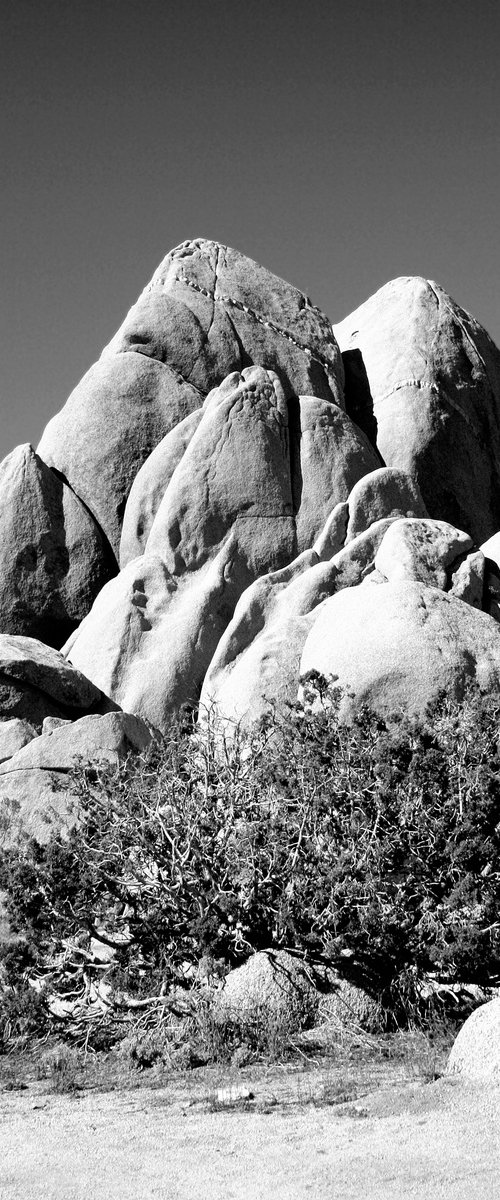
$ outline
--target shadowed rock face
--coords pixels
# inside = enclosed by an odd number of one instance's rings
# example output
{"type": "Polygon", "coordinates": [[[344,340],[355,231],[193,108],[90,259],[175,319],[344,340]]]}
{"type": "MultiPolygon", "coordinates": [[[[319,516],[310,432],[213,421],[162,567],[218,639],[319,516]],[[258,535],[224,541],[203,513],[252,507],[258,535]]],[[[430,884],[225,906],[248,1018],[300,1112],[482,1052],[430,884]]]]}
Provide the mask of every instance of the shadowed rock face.
{"type": "Polygon", "coordinates": [[[118,707],[103,696],[99,688],[72,666],[61,653],[35,639],[21,636],[0,635],[0,711],[2,720],[10,723],[15,719],[39,732],[46,717],[66,719],[76,718],[87,712],[103,712],[118,707]]]}
{"type": "Polygon", "coordinates": [[[0,632],[32,636],[57,647],[61,646],[86,614],[99,591],[118,569],[107,540],[88,511],[69,488],[42,460],[28,444],[14,450],[0,465],[0,632]]]}
{"type": "Polygon", "coordinates": [[[209,240],[187,241],[168,254],[113,339],[44,433],[37,453],[22,446],[0,466],[0,628],[6,634],[32,634],[65,647],[48,674],[43,651],[17,638],[17,668],[0,665],[0,717],[9,723],[1,752],[18,791],[29,773],[43,773],[43,795],[67,758],[72,729],[30,749],[33,733],[56,731],[61,722],[100,716],[87,749],[113,737],[101,720],[115,708],[165,730],[181,705],[216,707],[224,724],[250,724],[270,707],[296,699],[302,673],[310,668],[336,676],[352,696],[386,712],[401,707],[421,712],[443,687],[459,698],[469,680],[485,691],[500,692],[500,558],[495,539],[500,527],[500,354],[483,329],[436,285],[421,279],[395,279],[336,327],[303,294],[236,251],[209,240]],[[79,679],[72,702],[60,690],[79,679]]]}

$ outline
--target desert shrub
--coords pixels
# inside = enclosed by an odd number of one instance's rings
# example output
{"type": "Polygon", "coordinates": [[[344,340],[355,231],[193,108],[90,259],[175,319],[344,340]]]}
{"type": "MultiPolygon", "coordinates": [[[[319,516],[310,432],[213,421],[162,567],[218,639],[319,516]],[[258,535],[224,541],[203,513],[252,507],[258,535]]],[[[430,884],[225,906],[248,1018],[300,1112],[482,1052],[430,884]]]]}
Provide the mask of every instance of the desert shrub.
{"type": "Polygon", "coordinates": [[[325,960],[399,1013],[411,1011],[421,978],[430,974],[451,983],[461,980],[486,985],[500,976],[500,779],[498,706],[472,694],[460,706],[439,702],[425,720],[383,719],[362,711],[349,727],[339,723],[336,690],[316,676],[306,686],[305,699],[280,718],[271,715],[244,743],[236,737],[225,747],[219,731],[174,730],[163,746],[111,770],[80,772],[74,782],[79,794],[80,824],[66,841],[55,834],[45,847],[28,840],[2,856],[0,875],[11,919],[32,951],[32,971],[74,994],[76,977],[93,975],[87,948],[93,936],[112,947],[114,953],[104,977],[117,1005],[126,997],[156,997],[192,978],[201,959],[233,966],[254,950],[271,947],[293,949],[312,960],[325,960]],[[61,985],[61,956],[70,943],[72,968],[61,985]]]}
{"type": "Polygon", "coordinates": [[[34,1037],[45,1033],[47,1028],[47,1010],[42,997],[31,986],[29,980],[38,958],[35,948],[25,940],[0,942],[0,1052],[14,1043],[22,1045],[34,1037]]]}

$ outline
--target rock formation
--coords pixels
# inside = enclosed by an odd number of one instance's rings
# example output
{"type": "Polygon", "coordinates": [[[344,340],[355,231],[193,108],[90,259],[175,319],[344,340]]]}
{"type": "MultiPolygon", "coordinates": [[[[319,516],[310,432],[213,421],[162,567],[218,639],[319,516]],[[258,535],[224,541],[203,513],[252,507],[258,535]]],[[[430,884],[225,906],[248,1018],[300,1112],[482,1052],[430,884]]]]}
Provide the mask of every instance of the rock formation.
{"type": "Polygon", "coordinates": [[[450,1053],[446,1069],[448,1075],[459,1075],[478,1080],[498,1079],[500,1074],[500,999],[498,996],[477,1008],[467,1019],[457,1035],[450,1053]]]}
{"type": "Polygon", "coordinates": [[[422,711],[441,690],[460,698],[469,682],[500,696],[500,354],[485,331],[435,284],[407,277],[389,283],[335,327],[303,294],[234,250],[210,241],[194,240],[168,254],[109,345],[45,430],[37,450],[20,446],[0,465],[0,721],[0,797],[25,798],[26,814],[34,813],[33,795],[52,796],[54,777],[66,777],[79,747],[83,761],[114,760],[128,748],[142,749],[185,703],[204,717],[214,705],[227,729],[250,724],[270,707],[297,699],[303,674],[312,669],[337,678],[344,691],[346,716],[362,700],[383,711],[422,711]]]}
{"type": "Polygon", "coordinates": [[[351,315],[332,327],[342,352],[361,351],[377,428],[377,445],[385,464],[406,470],[417,483],[431,516],[449,521],[470,533],[476,540],[484,540],[500,527],[500,352],[480,324],[453,301],[439,285],[422,278],[399,278],[387,284],[351,315]]]}
{"type": "Polygon", "coordinates": [[[116,573],[117,567],[109,543],[88,510],[56,472],[50,469],[28,444],[13,450],[0,466],[0,502],[1,524],[0,553],[0,632],[32,636],[59,648],[86,614],[103,585],[116,573]]]}

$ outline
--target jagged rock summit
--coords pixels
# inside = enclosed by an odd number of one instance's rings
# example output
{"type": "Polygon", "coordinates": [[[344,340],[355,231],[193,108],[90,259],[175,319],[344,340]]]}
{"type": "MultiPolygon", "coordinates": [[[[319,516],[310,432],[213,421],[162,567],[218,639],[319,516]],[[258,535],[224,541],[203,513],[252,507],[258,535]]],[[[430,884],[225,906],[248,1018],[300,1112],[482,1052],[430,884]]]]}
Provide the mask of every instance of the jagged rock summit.
{"type": "Polygon", "coordinates": [[[6,725],[1,752],[0,798],[14,794],[33,808],[33,780],[45,797],[54,776],[69,773],[72,734],[83,760],[106,759],[143,746],[187,703],[203,717],[214,705],[227,729],[250,724],[270,707],[298,697],[302,675],[310,669],[338,678],[346,694],[345,716],[362,700],[387,713],[399,708],[419,712],[443,689],[459,699],[470,680],[485,692],[500,693],[500,353],[484,330],[436,284],[417,278],[394,279],[336,326],[299,291],[234,249],[198,238],[171,250],[103,353],[48,425],[37,449],[19,447],[1,464],[0,719],[6,725]]]}

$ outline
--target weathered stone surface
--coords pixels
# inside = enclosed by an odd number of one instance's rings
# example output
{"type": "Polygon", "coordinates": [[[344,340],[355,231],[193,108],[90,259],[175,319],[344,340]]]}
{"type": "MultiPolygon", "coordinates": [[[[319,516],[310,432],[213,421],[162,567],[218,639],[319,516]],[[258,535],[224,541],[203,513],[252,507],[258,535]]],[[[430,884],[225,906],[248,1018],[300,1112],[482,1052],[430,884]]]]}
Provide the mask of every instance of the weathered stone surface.
{"type": "Polygon", "coordinates": [[[196,570],[217,553],[231,532],[236,536],[240,554],[248,565],[249,579],[267,570],[285,565],[296,553],[296,534],[292,493],[287,402],[277,376],[257,366],[231,375],[206,398],[202,419],[173,475],[153,523],[146,547],[146,553],[162,556],[171,573],[178,575],[196,570]]]}
{"type": "Polygon", "coordinates": [[[336,569],[336,591],[356,586],[375,571],[375,559],[379,548],[387,532],[398,518],[388,517],[375,522],[351,541],[347,542],[331,559],[336,569]]]}
{"type": "Polygon", "coordinates": [[[29,444],[18,446],[0,465],[0,502],[1,524],[0,551],[0,632],[34,637],[59,647],[88,611],[100,589],[116,571],[116,562],[109,546],[93,518],[73,493],[34,451],[29,444]]]}
{"type": "Polygon", "coordinates": [[[459,1032],[451,1050],[446,1069],[447,1074],[460,1074],[473,1079],[499,1078],[500,1074],[500,998],[496,998],[476,1009],[467,1019],[459,1032]]]}
{"type": "Polygon", "coordinates": [[[116,706],[101,694],[90,681],[73,668],[59,652],[34,639],[0,634],[0,723],[15,718],[29,722],[39,732],[46,717],[64,718],[80,716],[86,709],[105,711],[116,706]]]}
{"type": "Polygon", "coordinates": [[[66,718],[47,716],[44,720],[42,726],[41,734],[47,734],[52,732],[53,730],[72,723],[70,719],[66,718]]]}
{"type": "Polygon", "coordinates": [[[88,372],[57,416],[47,425],[38,449],[46,463],[57,468],[92,512],[118,557],[121,527],[126,501],[136,474],[156,445],[171,429],[202,404],[205,395],[232,372],[256,362],[276,372],[288,396],[303,393],[321,396],[342,406],[343,363],[328,320],[302,294],[239,253],[216,243],[199,240],[182,244],[167,256],[97,364],[88,372]]]}
{"type": "Polygon", "coordinates": [[[153,737],[151,728],[140,718],[125,712],[116,711],[101,715],[91,714],[80,718],[76,721],[61,725],[31,740],[0,768],[0,776],[7,775],[13,772],[35,769],[54,770],[68,772],[78,765],[91,763],[100,764],[117,762],[133,750],[142,751],[148,747],[153,737]]]}
{"type": "Polygon", "coordinates": [[[482,691],[498,693],[500,686],[500,632],[494,620],[455,597],[436,588],[413,582],[371,583],[367,580],[360,586],[343,590],[325,601],[306,641],[301,661],[301,675],[313,669],[328,677],[334,676],[345,693],[341,711],[347,715],[354,705],[366,704],[377,711],[420,713],[443,691],[451,698],[460,699],[469,683],[476,683],[482,691]]]}
{"type": "Polygon", "coordinates": [[[229,973],[222,988],[215,996],[215,1013],[221,1016],[227,1015],[242,1020],[274,1018],[283,1021],[289,1029],[300,1029],[310,1024],[317,1009],[319,997],[308,972],[301,960],[284,951],[266,950],[252,955],[244,964],[229,973]]]}
{"type": "Polygon", "coordinates": [[[343,1030],[347,1032],[353,1032],[361,1030],[375,1034],[384,1032],[387,1025],[386,1015],[379,1000],[375,999],[362,989],[346,980],[340,980],[338,986],[334,988],[326,995],[321,998],[319,1006],[319,1016],[322,1021],[332,1026],[338,1034],[343,1030]]]}
{"type": "Polygon", "coordinates": [[[375,568],[389,581],[395,583],[413,580],[446,590],[451,578],[453,566],[472,546],[472,539],[464,532],[456,529],[447,522],[410,518],[395,521],[384,535],[375,558],[375,568]]]}
{"type": "Polygon", "coordinates": [[[0,679],[25,684],[45,693],[63,706],[74,709],[90,708],[101,700],[101,694],[91,681],[68,663],[61,653],[35,639],[21,636],[0,635],[0,679]]]}
{"type": "Polygon", "coordinates": [[[3,849],[16,845],[21,832],[33,837],[41,844],[46,843],[56,830],[69,830],[76,824],[78,799],[76,792],[71,790],[67,776],[59,772],[39,769],[30,769],[25,771],[17,771],[0,778],[0,845],[3,849]]]}
{"type": "Polygon", "coordinates": [[[182,458],[203,414],[201,407],[191,413],[170,431],[154,449],[135,477],[126,505],[121,536],[119,560],[121,568],[143,554],[155,516],[175,470],[182,458]]]}
{"type": "Polygon", "coordinates": [[[237,727],[256,721],[272,708],[280,708],[296,699],[302,650],[309,631],[317,615],[317,606],[335,590],[337,571],[333,564],[320,562],[314,551],[306,551],[287,568],[262,577],[246,590],[237,605],[233,618],[219,644],[206,674],[200,699],[200,719],[203,724],[209,718],[214,718],[220,734],[229,739],[237,727]]]}
{"type": "Polygon", "coordinates": [[[31,740],[37,736],[37,732],[34,726],[18,718],[0,722],[0,763],[12,758],[21,748],[28,744],[31,740]]]}
{"type": "Polygon", "coordinates": [[[452,582],[450,590],[453,595],[476,608],[489,612],[489,600],[486,588],[486,560],[481,551],[475,551],[467,556],[452,573],[452,582]]]}
{"type": "Polygon", "coordinates": [[[78,820],[78,796],[71,773],[77,766],[114,764],[129,754],[144,751],[156,735],[140,718],[120,711],[102,715],[88,715],[36,738],[0,767],[0,810],[2,817],[2,846],[14,844],[20,828],[41,842],[47,841],[54,828],[70,829],[78,820]]]}
{"type": "MultiPolygon", "coordinates": [[[[191,414],[162,441],[141,469],[131,490],[125,513],[120,552],[121,566],[143,553],[168,486],[175,483],[163,508],[170,508],[181,478],[211,478],[211,493],[222,475],[226,509],[231,487],[240,506],[242,487],[269,488],[269,476],[278,477],[285,492],[286,513],[294,516],[297,551],[310,547],[332,509],[338,501],[346,499],[354,483],[377,466],[377,456],[365,437],[338,406],[315,397],[292,397],[287,403],[277,376],[256,367],[229,376],[206,400],[203,409],[191,414]],[[279,418],[284,424],[279,459],[274,451],[265,478],[255,479],[255,466],[251,460],[253,443],[253,458],[259,470],[266,463],[267,447],[259,435],[263,407],[268,411],[275,397],[279,418]],[[248,481],[241,478],[238,457],[234,449],[235,435],[244,448],[248,481]],[[221,465],[214,466],[213,457],[222,457],[221,465]],[[242,397],[246,398],[246,412],[242,408],[242,397]]],[[[261,502],[258,492],[246,497],[250,516],[261,502]]],[[[158,551],[157,533],[160,514],[150,544],[158,551]]],[[[195,510],[192,522],[197,524],[201,518],[195,510]]],[[[272,496],[271,507],[277,503],[272,496]]]]}
{"type": "Polygon", "coordinates": [[[394,468],[382,467],[365,474],[353,487],[349,495],[349,517],[345,541],[350,542],[376,522],[382,519],[392,517],[427,517],[427,511],[418,488],[407,472],[394,468]]]}
{"type": "Polygon", "coordinates": [[[500,353],[484,329],[437,285],[423,278],[399,278],[387,284],[351,315],[333,327],[342,352],[359,348],[367,374],[377,426],[377,446],[386,465],[407,470],[419,486],[430,516],[450,521],[480,542],[500,528],[500,353]]]}
{"type": "Polygon", "coordinates": [[[237,545],[230,539],[216,558],[207,562],[202,568],[180,578],[170,573],[160,557],[149,555],[130,563],[100,594],[91,612],[66,650],[71,660],[124,709],[142,716],[164,732],[169,727],[172,712],[186,704],[194,704],[197,700],[205,672],[234,610],[235,604],[248,582],[248,572],[239,560],[237,545]]]}
{"type": "Polygon", "coordinates": [[[68,713],[67,709],[63,707],[44,692],[31,685],[24,683],[20,680],[14,680],[0,674],[0,722],[17,719],[31,723],[40,733],[44,719],[48,716],[61,717],[68,713]]]}
{"type": "Polygon", "coordinates": [[[358,480],[378,467],[378,456],[365,436],[343,411],[329,402],[313,397],[301,396],[298,401],[289,401],[289,424],[291,448],[292,485],[294,510],[296,514],[297,548],[299,553],[311,547],[333,509],[339,503],[345,502],[358,480]]]}
{"type": "Polygon", "coordinates": [[[154,448],[170,430],[189,413],[201,405],[203,398],[196,388],[162,363],[139,352],[103,358],[89,370],[61,410],[47,425],[37,450],[47,464],[57,469],[93,515],[118,557],[122,522],[126,501],[136,474],[154,448]]]}
{"type": "Polygon", "coordinates": [[[66,648],[69,658],[124,708],[140,713],[163,730],[174,706],[197,699],[205,671],[244,588],[270,567],[280,567],[295,555],[296,533],[292,497],[286,401],[277,378],[259,368],[250,368],[233,376],[210,394],[205,403],[203,417],[171,479],[152,526],[144,557],[129,564],[100,594],[91,613],[66,648]]]}
{"type": "MultiPolygon", "coordinates": [[[[294,560],[300,542],[314,539],[326,514],[339,495],[348,496],[351,481],[374,464],[374,451],[338,407],[312,398],[299,401],[290,421],[292,402],[287,403],[277,376],[257,366],[230,375],[204,402],[202,415],[173,471],[153,521],[142,559],[135,559],[101,595],[88,619],[65,649],[70,659],[125,709],[138,712],[163,729],[176,705],[197,700],[205,673],[241,593],[253,580],[294,560]]],[[[349,561],[356,556],[356,547],[348,552],[349,561]]]]}
{"type": "Polygon", "coordinates": [[[234,249],[209,240],[196,239],[182,243],[168,254],[106,350],[104,356],[137,350],[171,366],[205,394],[232,372],[254,363],[275,371],[287,395],[316,395],[342,404],[343,367],[340,353],[327,318],[298,290],[234,249]]]}
{"type": "Polygon", "coordinates": [[[337,504],[327,519],[321,531],[313,545],[313,549],[320,559],[326,561],[343,548],[346,539],[346,535],[349,518],[349,503],[345,501],[337,504]]]}
{"type": "MultiPolygon", "coordinates": [[[[301,655],[308,635],[317,618],[324,600],[343,588],[356,586],[375,573],[377,554],[394,525],[420,526],[420,522],[400,521],[397,516],[379,520],[343,546],[326,562],[320,560],[319,548],[326,556],[346,531],[346,515],[343,510],[349,508],[350,502],[333,510],[340,521],[327,520],[327,531],[316,541],[314,550],[305,551],[287,567],[262,577],[244,592],[225,633],[218,645],[205,677],[200,700],[200,717],[203,723],[212,712],[224,737],[230,738],[236,727],[245,727],[272,709],[279,709],[296,698],[299,683],[301,655]]],[[[452,559],[447,541],[438,523],[424,522],[424,526],[437,524],[434,537],[438,547],[452,559]]],[[[453,546],[470,546],[470,540],[458,530],[448,534],[453,546]]]]}

